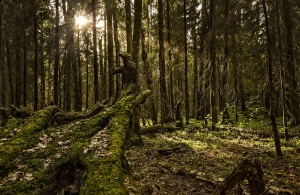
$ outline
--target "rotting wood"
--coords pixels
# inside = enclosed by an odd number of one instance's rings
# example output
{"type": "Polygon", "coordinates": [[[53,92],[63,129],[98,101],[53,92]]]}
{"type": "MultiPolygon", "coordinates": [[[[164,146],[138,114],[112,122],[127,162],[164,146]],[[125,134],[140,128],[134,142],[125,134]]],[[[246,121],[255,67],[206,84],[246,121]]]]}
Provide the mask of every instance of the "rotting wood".
{"type": "Polygon", "coordinates": [[[243,160],[241,164],[233,170],[229,177],[227,177],[217,190],[214,193],[214,195],[226,195],[226,192],[232,188],[246,177],[247,177],[250,185],[250,194],[253,195],[263,194],[265,191],[265,185],[263,179],[263,172],[261,166],[261,165],[258,160],[246,159],[244,160],[243,160]]]}

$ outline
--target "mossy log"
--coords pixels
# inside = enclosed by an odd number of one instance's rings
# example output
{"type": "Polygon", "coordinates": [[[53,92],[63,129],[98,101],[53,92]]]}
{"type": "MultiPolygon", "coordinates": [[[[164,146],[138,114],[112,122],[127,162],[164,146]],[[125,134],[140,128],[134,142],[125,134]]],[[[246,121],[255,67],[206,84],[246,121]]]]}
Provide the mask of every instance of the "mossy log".
{"type": "Polygon", "coordinates": [[[69,123],[76,120],[86,119],[91,117],[97,114],[102,111],[105,107],[105,106],[99,103],[96,104],[96,105],[92,107],[93,108],[89,110],[85,113],[77,112],[60,112],[56,113],[54,117],[55,117],[54,122],[58,124],[58,125],[65,124],[69,123]]]}
{"type": "Polygon", "coordinates": [[[111,107],[107,107],[93,116],[54,127],[48,125],[52,124],[58,111],[57,107],[49,107],[34,114],[20,129],[13,137],[4,142],[0,141],[0,194],[86,194],[90,195],[95,194],[127,194],[123,185],[124,170],[122,166],[124,163],[123,153],[132,131],[134,110],[144,101],[150,92],[147,91],[138,95],[131,93],[124,96],[111,107]]]}

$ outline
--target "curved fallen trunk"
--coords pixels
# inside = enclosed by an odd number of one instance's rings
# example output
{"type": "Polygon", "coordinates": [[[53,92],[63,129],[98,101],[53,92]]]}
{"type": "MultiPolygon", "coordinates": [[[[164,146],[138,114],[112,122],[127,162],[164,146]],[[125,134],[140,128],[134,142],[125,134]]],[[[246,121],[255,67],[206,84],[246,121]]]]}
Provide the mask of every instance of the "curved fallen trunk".
{"type": "Polygon", "coordinates": [[[134,110],[143,102],[150,92],[147,91],[139,95],[131,93],[127,93],[111,107],[107,107],[96,114],[92,116],[77,120],[65,125],[53,126],[53,121],[59,110],[55,107],[50,107],[43,110],[39,111],[26,122],[12,138],[0,142],[0,194],[90,194],[127,194],[123,185],[123,153],[125,146],[131,142],[133,133],[133,125],[134,110]]]}

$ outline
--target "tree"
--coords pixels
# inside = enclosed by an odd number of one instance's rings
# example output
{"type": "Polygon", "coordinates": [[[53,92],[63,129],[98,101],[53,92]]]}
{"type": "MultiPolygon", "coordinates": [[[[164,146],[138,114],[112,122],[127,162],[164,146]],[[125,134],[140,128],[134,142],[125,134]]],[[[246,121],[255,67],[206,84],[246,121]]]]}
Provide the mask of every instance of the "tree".
{"type": "Polygon", "coordinates": [[[113,71],[114,67],[113,52],[113,14],[115,11],[115,3],[114,1],[106,0],[105,2],[105,6],[107,25],[107,51],[108,69],[108,95],[111,99],[114,95],[114,86],[113,71]]]}
{"type": "Polygon", "coordinates": [[[276,119],[275,101],[274,96],[275,89],[274,88],[273,72],[272,55],[271,44],[269,28],[269,18],[267,11],[266,4],[265,0],[263,0],[263,10],[265,18],[266,33],[267,43],[267,56],[268,72],[269,88],[270,108],[270,117],[272,129],[274,135],[274,139],[276,150],[277,157],[278,156],[282,156],[281,146],[280,144],[280,140],[277,128],[276,119]]]}
{"type": "Polygon", "coordinates": [[[93,25],[92,23],[93,29],[93,44],[94,56],[93,60],[94,74],[94,101],[95,103],[99,101],[99,94],[98,77],[98,59],[97,42],[97,36],[96,23],[96,19],[97,15],[96,14],[97,10],[96,5],[96,0],[92,0],[92,5],[93,25]]]}
{"type": "Polygon", "coordinates": [[[56,105],[58,105],[59,85],[59,81],[58,83],[59,78],[59,74],[60,58],[60,29],[59,25],[60,21],[59,8],[59,0],[55,0],[55,53],[54,72],[54,77],[53,81],[54,81],[53,85],[54,85],[53,93],[54,103],[56,105]]]}
{"type": "Polygon", "coordinates": [[[286,63],[285,61],[286,67],[285,67],[287,74],[286,72],[287,88],[287,95],[290,103],[288,103],[288,108],[291,114],[292,121],[292,125],[295,126],[300,124],[300,117],[299,96],[297,84],[296,71],[294,61],[294,46],[293,19],[293,15],[294,13],[292,7],[292,2],[291,0],[287,0],[283,3],[282,4],[283,8],[285,33],[286,37],[285,41],[286,53],[285,52],[286,59],[286,63]]]}
{"type": "Polygon", "coordinates": [[[34,111],[37,111],[38,109],[38,24],[37,11],[36,9],[33,17],[34,21],[34,55],[34,111]]]}
{"type": "Polygon", "coordinates": [[[160,92],[160,97],[161,115],[160,119],[162,131],[164,132],[164,129],[163,124],[167,116],[167,97],[166,90],[165,71],[165,61],[164,42],[164,23],[163,8],[163,4],[162,0],[158,0],[158,25],[159,31],[158,29],[159,37],[159,70],[160,76],[159,74],[160,92]]]}
{"type": "Polygon", "coordinates": [[[188,81],[188,68],[187,47],[187,15],[186,17],[187,13],[186,0],[184,0],[184,60],[184,69],[185,87],[185,106],[186,120],[186,124],[190,123],[189,122],[189,98],[188,81]]]}
{"type": "Polygon", "coordinates": [[[216,6],[215,4],[215,0],[210,0],[210,37],[210,56],[211,72],[211,76],[210,97],[212,124],[212,129],[214,129],[218,121],[217,118],[218,113],[217,110],[217,99],[218,95],[217,84],[217,75],[216,56],[215,41],[216,37],[215,32],[215,19],[216,15],[215,10],[216,6]]]}
{"type": "Polygon", "coordinates": [[[132,26],[131,21],[131,0],[125,0],[125,6],[126,22],[126,37],[127,49],[127,53],[132,53],[132,29],[131,24],[132,26]]]}

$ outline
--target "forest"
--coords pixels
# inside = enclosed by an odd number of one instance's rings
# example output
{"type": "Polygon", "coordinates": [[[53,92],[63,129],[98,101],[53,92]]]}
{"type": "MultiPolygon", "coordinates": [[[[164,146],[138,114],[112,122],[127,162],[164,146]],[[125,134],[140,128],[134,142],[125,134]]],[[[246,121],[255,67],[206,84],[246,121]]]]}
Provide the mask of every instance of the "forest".
{"type": "Polygon", "coordinates": [[[300,194],[300,36],[300,1],[294,0],[84,0],[0,0],[0,194],[47,194],[51,195],[84,194],[221,194],[279,194],[300,194]]]}

